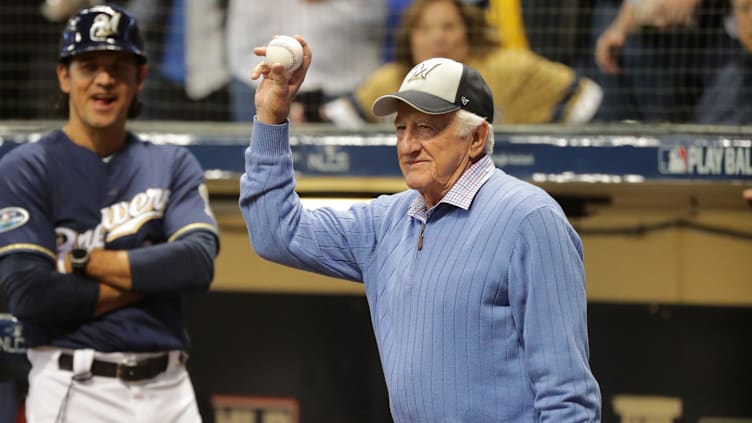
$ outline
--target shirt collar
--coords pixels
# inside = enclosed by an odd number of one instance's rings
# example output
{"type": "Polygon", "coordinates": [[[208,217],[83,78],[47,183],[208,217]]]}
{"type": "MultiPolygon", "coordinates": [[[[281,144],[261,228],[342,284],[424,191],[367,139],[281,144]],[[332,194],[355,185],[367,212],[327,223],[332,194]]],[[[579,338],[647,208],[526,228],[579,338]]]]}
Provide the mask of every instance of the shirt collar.
{"type": "MultiPolygon", "coordinates": [[[[444,196],[432,209],[440,204],[444,203],[468,210],[473,199],[482,186],[491,176],[495,168],[493,161],[489,155],[486,155],[464,172],[456,182],[444,196]]],[[[426,222],[429,211],[426,206],[423,198],[419,193],[408,208],[407,215],[426,222]]]]}

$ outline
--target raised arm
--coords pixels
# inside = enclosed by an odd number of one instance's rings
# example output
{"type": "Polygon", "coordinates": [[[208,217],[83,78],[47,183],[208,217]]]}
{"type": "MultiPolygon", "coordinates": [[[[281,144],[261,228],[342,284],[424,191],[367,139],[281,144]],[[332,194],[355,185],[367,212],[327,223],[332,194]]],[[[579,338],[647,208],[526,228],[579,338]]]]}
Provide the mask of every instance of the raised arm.
{"type": "MultiPolygon", "coordinates": [[[[255,101],[258,121],[263,123],[272,125],[284,123],[287,119],[290,111],[290,106],[304,79],[312,59],[311,49],[303,38],[296,35],[295,37],[303,47],[303,63],[299,68],[292,72],[287,71],[282,64],[269,65],[265,62],[259,63],[252,72],[251,79],[256,80],[262,78],[256,90],[255,101]]],[[[259,56],[266,56],[266,47],[256,47],[253,52],[259,56]]]]}
{"type": "MultiPolygon", "coordinates": [[[[374,231],[368,227],[370,208],[363,204],[354,206],[348,211],[336,211],[331,209],[305,210],[296,194],[291,150],[286,119],[290,104],[301,83],[311,60],[311,51],[303,39],[297,36],[304,48],[304,58],[302,66],[294,72],[285,71],[281,65],[270,67],[265,63],[259,64],[254,70],[252,79],[263,77],[257,90],[255,99],[257,111],[249,148],[245,151],[245,173],[241,176],[239,205],[247,226],[251,243],[256,253],[262,258],[285,265],[340,278],[358,281],[362,280],[361,264],[373,245],[374,231]]],[[[254,51],[262,57],[265,53],[265,48],[258,48],[254,51]]]]}

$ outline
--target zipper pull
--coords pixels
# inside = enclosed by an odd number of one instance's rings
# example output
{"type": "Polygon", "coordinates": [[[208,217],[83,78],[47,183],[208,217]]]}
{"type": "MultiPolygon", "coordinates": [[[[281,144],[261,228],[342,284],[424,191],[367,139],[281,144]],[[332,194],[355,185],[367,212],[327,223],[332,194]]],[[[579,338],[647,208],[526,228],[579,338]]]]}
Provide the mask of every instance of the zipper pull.
{"type": "Polygon", "coordinates": [[[417,247],[418,251],[422,250],[423,242],[423,238],[425,230],[426,224],[426,222],[422,222],[421,230],[419,234],[418,242],[417,247]]]}

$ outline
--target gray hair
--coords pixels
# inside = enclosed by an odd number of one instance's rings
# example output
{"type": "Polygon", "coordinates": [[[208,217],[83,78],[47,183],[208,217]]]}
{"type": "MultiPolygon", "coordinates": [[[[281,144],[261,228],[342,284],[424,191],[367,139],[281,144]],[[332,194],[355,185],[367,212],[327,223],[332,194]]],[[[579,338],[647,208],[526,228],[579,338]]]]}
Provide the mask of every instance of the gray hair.
{"type": "Polygon", "coordinates": [[[488,124],[488,133],[485,141],[484,150],[490,157],[493,153],[494,141],[494,132],[492,124],[488,122],[482,117],[466,110],[461,109],[457,111],[456,117],[458,125],[457,134],[458,136],[463,137],[468,135],[486,121],[488,124]]]}

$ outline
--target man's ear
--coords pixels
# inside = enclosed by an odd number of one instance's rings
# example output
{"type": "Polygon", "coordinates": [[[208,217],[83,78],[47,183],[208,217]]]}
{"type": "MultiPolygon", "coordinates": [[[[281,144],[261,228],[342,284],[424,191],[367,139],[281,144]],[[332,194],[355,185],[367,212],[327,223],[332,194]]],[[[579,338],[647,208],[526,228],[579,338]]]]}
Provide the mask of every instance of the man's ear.
{"type": "Polygon", "coordinates": [[[70,94],[70,78],[68,65],[62,63],[58,63],[56,70],[60,90],[66,94],[70,94]]]}
{"type": "Polygon", "coordinates": [[[485,121],[475,129],[472,133],[472,137],[470,148],[470,156],[474,162],[485,154],[485,145],[488,134],[489,128],[489,124],[485,121]]]}
{"type": "Polygon", "coordinates": [[[138,85],[138,91],[140,91],[143,89],[146,78],[148,73],[148,69],[147,65],[144,64],[138,68],[138,76],[139,80],[138,85]]]}

